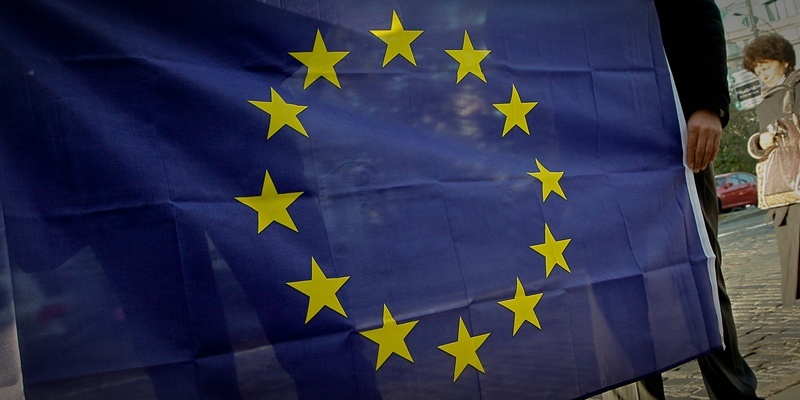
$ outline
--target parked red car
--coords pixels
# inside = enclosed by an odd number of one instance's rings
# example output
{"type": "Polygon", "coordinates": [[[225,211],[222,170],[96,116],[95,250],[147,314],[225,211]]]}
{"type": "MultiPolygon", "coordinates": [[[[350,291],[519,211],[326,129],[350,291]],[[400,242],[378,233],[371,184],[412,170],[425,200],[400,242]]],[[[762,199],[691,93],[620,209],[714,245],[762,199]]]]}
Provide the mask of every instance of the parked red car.
{"type": "Polygon", "coordinates": [[[746,172],[733,172],[724,174],[716,175],[716,187],[720,210],[722,212],[726,212],[738,208],[757,204],[757,199],[756,176],[746,172]]]}

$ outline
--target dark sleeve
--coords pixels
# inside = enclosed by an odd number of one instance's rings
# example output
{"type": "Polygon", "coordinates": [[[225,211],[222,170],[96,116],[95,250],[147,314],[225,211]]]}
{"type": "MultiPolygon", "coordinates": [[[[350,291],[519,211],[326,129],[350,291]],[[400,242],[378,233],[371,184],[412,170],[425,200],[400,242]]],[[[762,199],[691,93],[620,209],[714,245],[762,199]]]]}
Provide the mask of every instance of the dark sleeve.
{"type": "Polygon", "coordinates": [[[723,27],[719,10],[713,0],[654,0],[661,29],[662,39],[684,113],[687,118],[695,111],[705,109],[720,113],[723,127],[727,124],[730,99],[728,88],[725,39],[723,27]]]}

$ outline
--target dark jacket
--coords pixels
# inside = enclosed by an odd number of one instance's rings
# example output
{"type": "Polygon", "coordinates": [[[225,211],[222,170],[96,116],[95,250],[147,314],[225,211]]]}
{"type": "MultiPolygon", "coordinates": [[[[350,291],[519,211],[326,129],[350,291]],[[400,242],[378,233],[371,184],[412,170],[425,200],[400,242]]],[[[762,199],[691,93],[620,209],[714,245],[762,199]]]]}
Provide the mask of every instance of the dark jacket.
{"type": "Polygon", "coordinates": [[[713,0],[654,0],[660,23],[662,38],[670,67],[686,119],[695,111],[705,109],[720,113],[723,127],[727,124],[730,99],[728,90],[726,56],[724,33],[719,9],[713,0]]]}

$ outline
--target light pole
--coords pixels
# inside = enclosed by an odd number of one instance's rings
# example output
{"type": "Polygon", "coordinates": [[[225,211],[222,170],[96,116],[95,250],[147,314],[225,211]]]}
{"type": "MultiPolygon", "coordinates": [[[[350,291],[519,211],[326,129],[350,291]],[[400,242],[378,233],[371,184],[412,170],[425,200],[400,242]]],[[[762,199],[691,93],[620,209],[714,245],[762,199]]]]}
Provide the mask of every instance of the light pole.
{"type": "Polygon", "coordinates": [[[749,22],[750,22],[754,38],[758,38],[758,32],[757,23],[754,17],[752,7],[751,0],[746,0],[746,4],[748,11],[749,22]]]}

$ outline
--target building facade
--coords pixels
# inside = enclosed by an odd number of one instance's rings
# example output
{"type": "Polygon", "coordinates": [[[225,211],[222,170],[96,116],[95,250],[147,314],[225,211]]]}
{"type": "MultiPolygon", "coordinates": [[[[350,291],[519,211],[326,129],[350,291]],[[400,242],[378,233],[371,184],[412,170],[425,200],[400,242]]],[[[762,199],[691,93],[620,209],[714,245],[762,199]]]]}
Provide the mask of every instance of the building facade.
{"type": "Polygon", "coordinates": [[[757,36],[769,33],[778,33],[790,41],[794,46],[795,52],[800,56],[800,0],[716,0],[721,13],[726,33],[727,49],[727,62],[732,93],[732,105],[736,108],[742,110],[754,107],[760,99],[760,88],[755,76],[742,68],[742,51],[757,36]]]}

